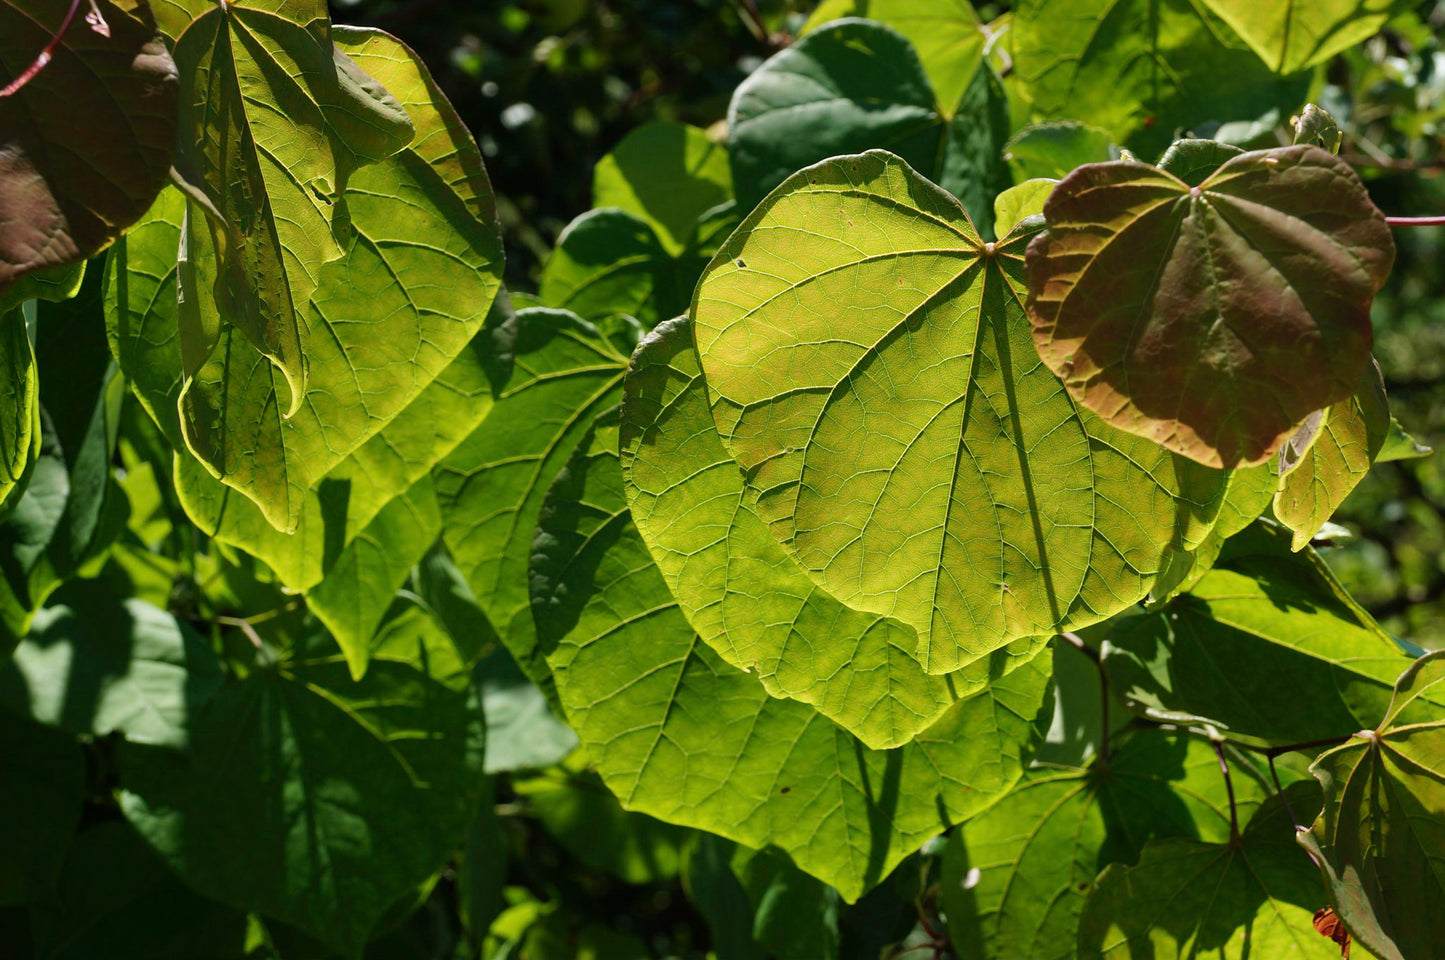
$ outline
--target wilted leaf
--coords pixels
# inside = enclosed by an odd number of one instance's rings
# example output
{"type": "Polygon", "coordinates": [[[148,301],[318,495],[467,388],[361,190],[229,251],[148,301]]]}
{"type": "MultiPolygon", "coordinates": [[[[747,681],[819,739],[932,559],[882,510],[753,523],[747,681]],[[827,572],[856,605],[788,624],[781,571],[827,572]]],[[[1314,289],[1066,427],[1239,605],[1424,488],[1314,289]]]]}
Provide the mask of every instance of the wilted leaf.
{"type": "Polygon", "coordinates": [[[1001,154],[1008,131],[1007,105],[999,80],[981,59],[955,103],[940,102],[907,38],[880,23],[850,19],[827,24],[769,59],[735,90],[730,108],[729,149],[739,207],[746,212],[793,172],[828,157],[884,147],[958,197],[983,232],[990,233],[993,197],[1011,182],[1001,154]]]}
{"type": "Polygon", "coordinates": [[[1049,228],[1029,245],[1029,304],[1038,353],[1077,399],[1112,423],[1208,465],[1229,467],[1265,461],[1311,412],[1353,394],[1367,363],[1371,334],[1368,309],[1394,258],[1389,229],[1351,168],[1317,147],[1295,146],[1236,155],[1195,187],[1158,168],[1128,161],[1089,165],[1064,178],[1044,208],[1049,228]]]}
{"type": "Polygon", "coordinates": [[[829,160],[794,176],[747,219],[720,252],[699,286],[694,311],[697,344],[718,430],[745,477],[750,503],[812,580],[845,605],[909,624],[921,635],[917,656],[929,673],[948,673],[1009,642],[1107,618],[1145,596],[1175,538],[1184,547],[1208,530],[1192,518],[1218,496],[1218,490],[1185,491],[1167,454],[1156,445],[1110,428],[1073,404],[1059,381],[1037,362],[1022,311],[1023,233],[985,246],[955,201],[886,153],[829,160]]]}
{"type": "MultiPolygon", "coordinates": [[[[145,6],[97,1],[108,30],[104,35],[80,22],[67,32],[47,65],[12,95],[0,100],[0,292],[29,272],[83,260],[106,247],[149,208],[169,172],[176,138],[177,72],[145,6]]],[[[45,0],[5,0],[0,5],[0,84],[14,82],[44,49],[66,16],[66,5],[45,0]]]]}
{"type": "Polygon", "coordinates": [[[1300,550],[1315,536],[1368,471],[1382,449],[1389,434],[1391,419],[1379,365],[1370,361],[1354,394],[1310,415],[1297,433],[1281,449],[1279,455],[1282,479],[1274,500],[1274,514],[1279,521],[1294,531],[1293,549],[1300,550]]]}
{"type": "Polygon", "coordinates": [[[1177,135],[1207,121],[1252,120],[1275,108],[1286,116],[1303,102],[1311,79],[1307,73],[1278,77],[1224,23],[1188,0],[1023,0],[1014,7],[1007,41],[1014,66],[1011,82],[1020,102],[1015,122],[1076,118],[1106,130],[1116,142],[1152,159],[1177,135]]]}
{"type": "MultiPolygon", "coordinates": [[[[1035,769],[990,810],[966,822],[951,835],[943,863],[942,896],[956,953],[962,958],[1009,957],[1061,960],[1075,956],[1079,918],[1099,873],[1107,864],[1135,864],[1146,843],[1161,837],[1182,837],[1210,843],[1227,843],[1230,833],[1229,798],[1214,750],[1202,739],[1153,731],[1135,731],[1117,745],[1107,765],[1097,761],[1088,769],[1035,769]]],[[[1235,769],[1236,802],[1246,817],[1270,792],[1261,776],[1235,769]]]]}
{"type": "Polygon", "coordinates": [[[1346,743],[1322,755],[1310,768],[1324,789],[1324,808],[1309,832],[1300,834],[1300,843],[1313,854],[1330,888],[1332,903],[1356,940],[1381,960],[1403,960],[1431,956],[1445,940],[1445,865],[1439,852],[1445,848],[1445,725],[1438,702],[1445,698],[1445,657],[1437,653],[1416,661],[1400,675],[1392,702],[1376,728],[1363,730],[1346,743]],[[1433,720],[1420,721],[1422,705],[1433,720]]]}
{"type": "Polygon", "coordinates": [[[695,226],[704,213],[731,198],[732,192],[731,174],[725,149],[711,141],[703,130],[680,123],[653,121],[634,128],[597,164],[594,173],[592,201],[593,208],[616,207],[640,217],[654,229],[665,249],[675,256],[686,246],[695,226]]]}
{"type": "Polygon", "coordinates": [[[676,605],[628,515],[617,451],[617,427],[602,423],[553,484],[538,532],[533,560],[533,604],[538,640],[556,677],[558,694],[597,769],[625,807],[727,836],[754,848],[779,847],[801,868],[855,899],[943,826],[984,809],[1019,777],[1019,753],[1045,689],[1047,675],[1032,662],[957,704],[904,748],[873,751],[799,701],[773,699],[756,679],[725,663],[697,638],[676,605]]]}
{"type": "Polygon", "coordinates": [[[471,821],[483,789],[483,731],[480,718],[468,708],[468,694],[436,677],[413,652],[399,656],[375,649],[366,677],[353,683],[340,652],[323,635],[275,669],[261,669],[219,691],[192,719],[188,753],[132,746],[121,752],[121,805],[126,817],[193,890],[294,925],[340,952],[355,956],[384,910],[441,866],[471,821]]]}
{"type": "Polygon", "coordinates": [[[976,692],[1035,654],[1044,638],[1024,638],[950,676],[927,675],[914,658],[918,636],[912,628],[882,616],[852,611],[815,585],[772,538],[746,499],[743,479],[721,443],[710,414],[688,319],[684,317],[660,326],[635,352],[625,386],[621,435],[623,473],[632,514],[671,591],[695,631],[729,664],[756,675],[771,695],[805,702],[874,749],[899,746],[936,721],[956,700],[976,692]]]}
{"type": "MultiPolygon", "coordinates": [[[[1168,960],[1209,956],[1229,960],[1286,956],[1312,960],[1339,960],[1339,947],[1315,933],[1312,920],[1322,892],[1308,860],[1292,841],[1293,829],[1282,803],[1273,798],[1251,817],[1238,842],[1211,842],[1179,838],[1156,840],[1145,846],[1137,866],[1112,866],[1102,875],[1079,924],[1079,956],[1168,960]]],[[[1308,797],[1306,790],[1290,789],[1296,806],[1308,797]]]]}

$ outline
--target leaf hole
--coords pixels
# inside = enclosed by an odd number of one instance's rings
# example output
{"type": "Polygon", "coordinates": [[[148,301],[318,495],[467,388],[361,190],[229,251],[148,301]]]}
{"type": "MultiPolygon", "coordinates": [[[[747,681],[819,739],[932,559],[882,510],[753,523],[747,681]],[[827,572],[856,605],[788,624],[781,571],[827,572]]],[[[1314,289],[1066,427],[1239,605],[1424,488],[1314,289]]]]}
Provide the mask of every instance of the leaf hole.
{"type": "Polygon", "coordinates": [[[780,795],[786,795],[790,794],[792,790],[791,786],[785,786],[780,789],[780,795]]]}
{"type": "Polygon", "coordinates": [[[736,266],[740,269],[746,268],[746,263],[742,258],[738,258],[735,262],[736,266]]]}

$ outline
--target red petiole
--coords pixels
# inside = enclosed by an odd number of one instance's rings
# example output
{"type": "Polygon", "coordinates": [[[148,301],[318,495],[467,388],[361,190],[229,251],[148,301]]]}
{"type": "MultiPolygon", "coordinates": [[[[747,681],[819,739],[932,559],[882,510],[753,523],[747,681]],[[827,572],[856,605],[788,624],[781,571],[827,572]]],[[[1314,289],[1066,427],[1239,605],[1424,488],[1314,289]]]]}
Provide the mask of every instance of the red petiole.
{"type": "MultiPolygon", "coordinates": [[[[53,57],[55,51],[62,42],[80,6],[81,0],[72,0],[71,5],[59,29],[46,46],[26,69],[0,91],[0,98],[11,96],[20,90],[45,68],[53,57]]],[[[92,30],[105,37],[110,37],[110,30],[94,0],[89,0],[91,11],[86,15],[85,20],[92,30]]]]}

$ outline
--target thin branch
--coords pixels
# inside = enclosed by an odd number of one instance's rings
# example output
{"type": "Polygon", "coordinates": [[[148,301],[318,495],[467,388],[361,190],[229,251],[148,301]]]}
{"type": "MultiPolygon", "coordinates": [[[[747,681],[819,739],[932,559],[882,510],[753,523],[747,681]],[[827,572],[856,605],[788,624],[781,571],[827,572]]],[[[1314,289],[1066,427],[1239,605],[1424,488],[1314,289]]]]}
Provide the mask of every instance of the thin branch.
{"type": "Polygon", "coordinates": [[[1427,216],[1425,217],[1386,217],[1386,223],[1391,226],[1440,226],[1445,225],[1445,216],[1427,216]]]}
{"type": "Polygon", "coordinates": [[[1230,807],[1231,831],[1231,842],[1237,842],[1240,836],[1239,832],[1236,800],[1231,775],[1225,754],[1223,742],[1214,738],[1211,742],[1218,758],[1226,786],[1230,807]]]}
{"type": "MultiPolygon", "coordinates": [[[[0,91],[0,98],[12,96],[25,86],[49,64],[68,31],[81,4],[81,0],[71,0],[71,5],[58,30],[29,66],[0,91]]],[[[110,37],[110,30],[94,0],[90,0],[91,11],[84,18],[93,31],[105,37],[110,37]]]]}
{"type": "Polygon", "coordinates": [[[1303,829],[1300,824],[1288,800],[1276,769],[1274,756],[1267,756],[1270,773],[1281,801],[1297,833],[1303,829]]]}
{"type": "Polygon", "coordinates": [[[1324,747],[1336,746],[1346,742],[1353,738],[1354,734],[1271,747],[1262,747],[1247,743],[1232,741],[1225,737],[1226,741],[1238,748],[1262,754],[1270,758],[1297,751],[1301,751],[1324,747]]]}

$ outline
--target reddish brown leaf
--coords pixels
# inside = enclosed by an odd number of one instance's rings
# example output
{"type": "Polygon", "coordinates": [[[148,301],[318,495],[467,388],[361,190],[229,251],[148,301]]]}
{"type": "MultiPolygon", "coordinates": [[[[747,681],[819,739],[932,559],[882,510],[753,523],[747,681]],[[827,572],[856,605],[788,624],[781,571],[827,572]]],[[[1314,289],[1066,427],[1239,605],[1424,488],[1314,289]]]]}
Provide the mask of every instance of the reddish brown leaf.
{"type": "Polygon", "coordinates": [[[1193,188],[1169,172],[1131,160],[1085,165],[1063,179],[1044,206],[1048,229],[1031,243],[1027,253],[1030,292],[1027,304],[1039,355],[1082,403],[1115,425],[1212,467],[1262,463],[1315,411],[1351,395],[1370,356],[1369,308],[1393,261],[1394,247],[1387,225],[1351,168],[1320,148],[1300,145],[1236,155],[1193,188]]]}

